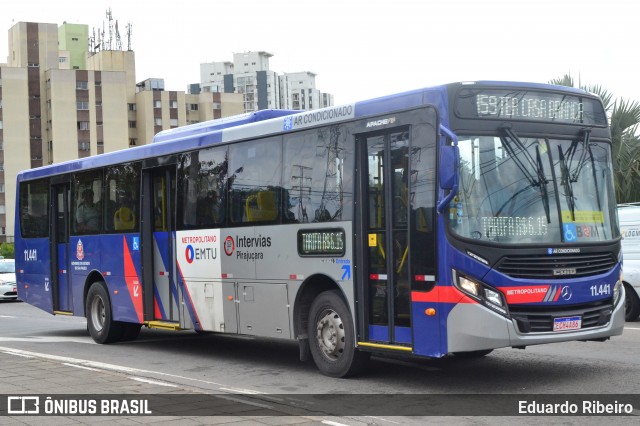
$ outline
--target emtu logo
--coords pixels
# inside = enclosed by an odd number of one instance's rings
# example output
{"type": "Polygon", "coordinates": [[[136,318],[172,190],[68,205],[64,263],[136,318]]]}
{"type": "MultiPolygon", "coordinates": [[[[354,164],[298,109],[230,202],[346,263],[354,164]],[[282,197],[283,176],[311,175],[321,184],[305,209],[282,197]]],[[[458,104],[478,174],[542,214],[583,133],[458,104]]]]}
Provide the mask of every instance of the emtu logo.
{"type": "Polygon", "coordinates": [[[189,264],[193,263],[195,256],[195,252],[193,247],[191,246],[193,245],[188,245],[185,250],[185,255],[186,259],[189,264]]]}

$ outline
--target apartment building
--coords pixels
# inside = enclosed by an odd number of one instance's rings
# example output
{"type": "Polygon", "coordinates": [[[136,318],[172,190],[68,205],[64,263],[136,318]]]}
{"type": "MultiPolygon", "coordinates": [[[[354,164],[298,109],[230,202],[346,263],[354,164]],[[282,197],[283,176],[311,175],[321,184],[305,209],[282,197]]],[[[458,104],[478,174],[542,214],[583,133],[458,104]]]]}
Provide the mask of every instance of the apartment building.
{"type": "Polygon", "coordinates": [[[281,108],[285,109],[304,110],[309,110],[327,107],[333,105],[333,95],[327,93],[323,93],[316,88],[315,80],[316,74],[308,71],[303,72],[285,73],[279,77],[281,100],[281,108]]]}
{"type": "Polygon", "coordinates": [[[307,71],[303,72],[287,73],[280,75],[269,68],[269,58],[274,55],[264,51],[252,52],[234,53],[232,62],[227,61],[204,63],[200,63],[200,87],[202,92],[209,93],[219,92],[230,93],[239,93],[244,95],[244,113],[263,109],[287,109],[310,110],[333,105],[333,95],[320,92],[315,85],[316,74],[307,71]]]}
{"type": "Polygon", "coordinates": [[[117,150],[148,143],[158,131],[196,122],[244,113],[245,99],[241,93],[212,93],[190,94],[180,91],[165,91],[163,79],[150,79],[137,83],[135,69],[135,52],[128,50],[89,50],[87,25],[20,22],[9,29],[9,45],[7,62],[0,65],[0,242],[13,240],[15,212],[15,181],[17,173],[21,170],[117,150]]]}

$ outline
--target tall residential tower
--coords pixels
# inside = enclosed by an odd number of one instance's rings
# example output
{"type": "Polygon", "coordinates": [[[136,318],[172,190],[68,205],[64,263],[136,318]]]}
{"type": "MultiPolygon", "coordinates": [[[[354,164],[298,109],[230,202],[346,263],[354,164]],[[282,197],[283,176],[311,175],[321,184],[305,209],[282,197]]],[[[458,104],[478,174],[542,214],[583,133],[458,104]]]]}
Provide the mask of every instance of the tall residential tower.
{"type": "Polygon", "coordinates": [[[15,215],[15,181],[17,173],[21,170],[117,150],[148,143],[158,131],[197,122],[244,113],[244,98],[242,94],[218,93],[187,94],[181,91],[165,91],[163,79],[149,79],[136,84],[135,55],[132,50],[123,50],[119,43],[101,43],[89,49],[88,29],[86,25],[19,22],[9,30],[8,56],[6,64],[0,64],[0,242],[12,241],[15,215]]]}

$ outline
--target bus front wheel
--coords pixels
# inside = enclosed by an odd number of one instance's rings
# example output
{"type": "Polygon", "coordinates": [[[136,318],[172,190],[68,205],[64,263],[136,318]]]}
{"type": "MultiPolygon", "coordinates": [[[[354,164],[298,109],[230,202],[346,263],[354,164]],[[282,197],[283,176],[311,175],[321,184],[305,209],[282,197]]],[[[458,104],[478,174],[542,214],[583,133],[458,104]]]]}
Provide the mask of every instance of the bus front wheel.
{"type": "Polygon", "coordinates": [[[122,335],[122,330],[120,324],[112,320],[112,314],[110,301],[106,287],[105,282],[96,282],[91,285],[87,295],[85,310],[87,321],[87,328],[92,338],[98,343],[111,343],[119,340],[122,335]]]}
{"type": "Polygon", "coordinates": [[[625,321],[635,321],[640,315],[640,300],[636,292],[633,287],[625,283],[625,295],[626,293],[625,302],[625,321]]]}
{"type": "Polygon", "coordinates": [[[365,366],[370,354],[359,351],[355,345],[355,336],[353,319],[345,302],[337,291],[326,291],[319,294],[312,303],[309,316],[308,331],[310,351],[315,363],[322,374],[332,377],[346,377],[359,373],[365,366]]]}

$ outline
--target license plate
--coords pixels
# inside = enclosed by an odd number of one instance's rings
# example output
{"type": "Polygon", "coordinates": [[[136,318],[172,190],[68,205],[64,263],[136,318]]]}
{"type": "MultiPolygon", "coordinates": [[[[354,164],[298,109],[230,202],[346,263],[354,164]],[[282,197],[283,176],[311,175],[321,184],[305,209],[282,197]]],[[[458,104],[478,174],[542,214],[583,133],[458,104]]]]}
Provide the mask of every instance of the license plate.
{"type": "Polygon", "coordinates": [[[581,316],[575,316],[573,317],[566,317],[554,318],[553,331],[558,331],[575,330],[581,328],[581,316]]]}

